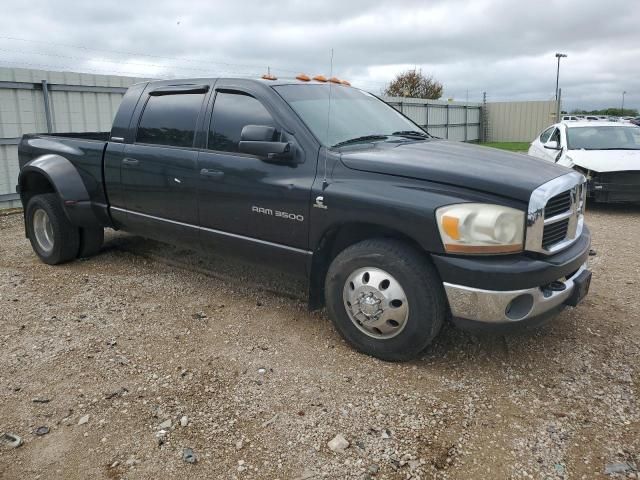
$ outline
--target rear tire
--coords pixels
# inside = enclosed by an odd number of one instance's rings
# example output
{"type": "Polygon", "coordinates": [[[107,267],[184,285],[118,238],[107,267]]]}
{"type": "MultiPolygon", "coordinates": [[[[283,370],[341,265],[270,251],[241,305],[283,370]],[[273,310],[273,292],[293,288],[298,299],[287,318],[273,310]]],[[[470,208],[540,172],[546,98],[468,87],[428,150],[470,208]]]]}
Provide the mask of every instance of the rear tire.
{"type": "Polygon", "coordinates": [[[325,299],[329,315],[339,332],[348,343],[361,352],[388,361],[403,361],[415,358],[431,343],[438,333],[447,315],[446,301],[443,286],[434,267],[425,255],[404,242],[390,239],[371,239],[352,245],[336,256],[329,268],[325,281],[325,299]]]}
{"type": "Polygon", "coordinates": [[[80,228],[80,246],[78,256],[78,258],[87,258],[95,255],[99,252],[104,241],[104,228],[80,228]]]}
{"type": "Polygon", "coordinates": [[[51,265],[63,263],[75,259],[79,251],[80,241],[79,229],[71,224],[64,211],[59,197],[54,193],[34,195],[28,202],[25,217],[27,235],[35,252],[43,262],[51,265]]]}

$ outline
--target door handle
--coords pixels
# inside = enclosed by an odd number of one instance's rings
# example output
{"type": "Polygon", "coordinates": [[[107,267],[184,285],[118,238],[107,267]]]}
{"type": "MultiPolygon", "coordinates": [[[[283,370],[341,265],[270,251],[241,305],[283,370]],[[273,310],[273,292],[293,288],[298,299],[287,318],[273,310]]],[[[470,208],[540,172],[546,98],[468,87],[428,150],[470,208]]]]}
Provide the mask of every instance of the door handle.
{"type": "Polygon", "coordinates": [[[123,158],[122,163],[123,165],[128,166],[136,166],[139,164],[139,160],[131,158],[123,158]]]}
{"type": "Polygon", "coordinates": [[[203,176],[215,179],[219,179],[223,177],[224,176],[224,172],[216,170],[213,170],[205,169],[204,168],[200,170],[200,175],[203,176]]]}

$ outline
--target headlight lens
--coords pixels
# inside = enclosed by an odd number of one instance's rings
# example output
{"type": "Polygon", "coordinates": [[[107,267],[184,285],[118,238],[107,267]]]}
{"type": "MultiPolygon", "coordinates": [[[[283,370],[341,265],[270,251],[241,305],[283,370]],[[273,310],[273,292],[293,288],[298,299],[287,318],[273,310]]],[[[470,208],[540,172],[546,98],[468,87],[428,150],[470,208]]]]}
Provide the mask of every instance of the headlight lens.
{"type": "Polygon", "coordinates": [[[495,254],[519,252],[523,250],[525,219],[525,212],[505,206],[477,203],[466,203],[445,206],[436,210],[436,216],[441,237],[446,251],[450,253],[475,254],[495,254]]]}

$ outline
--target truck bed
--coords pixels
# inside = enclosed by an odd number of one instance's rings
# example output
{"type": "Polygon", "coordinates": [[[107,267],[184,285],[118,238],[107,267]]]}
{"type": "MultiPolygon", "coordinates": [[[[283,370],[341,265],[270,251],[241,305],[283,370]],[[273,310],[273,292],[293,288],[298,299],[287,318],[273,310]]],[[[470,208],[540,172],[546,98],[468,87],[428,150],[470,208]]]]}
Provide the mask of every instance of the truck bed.
{"type": "Polygon", "coordinates": [[[103,185],[103,155],[106,148],[110,132],[86,132],[81,133],[29,134],[23,135],[18,149],[20,169],[32,159],[48,154],[58,154],[72,163],[76,168],[81,176],[90,198],[93,203],[107,205],[106,197],[103,185]]]}

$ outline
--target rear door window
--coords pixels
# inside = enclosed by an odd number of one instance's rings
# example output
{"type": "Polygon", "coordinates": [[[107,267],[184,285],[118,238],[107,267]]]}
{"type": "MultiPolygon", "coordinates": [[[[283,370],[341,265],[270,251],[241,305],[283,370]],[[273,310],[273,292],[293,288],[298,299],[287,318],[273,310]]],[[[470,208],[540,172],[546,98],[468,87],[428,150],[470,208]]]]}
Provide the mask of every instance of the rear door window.
{"type": "Polygon", "coordinates": [[[174,94],[170,95],[150,96],[142,114],[139,124],[136,137],[136,143],[183,147],[192,147],[199,113],[204,99],[204,94],[174,94]]]}
{"type": "Polygon", "coordinates": [[[277,128],[271,115],[261,102],[251,96],[238,92],[217,92],[214,105],[208,140],[208,149],[212,150],[230,152],[237,152],[242,129],[248,125],[254,125],[269,126],[277,128]]]}

